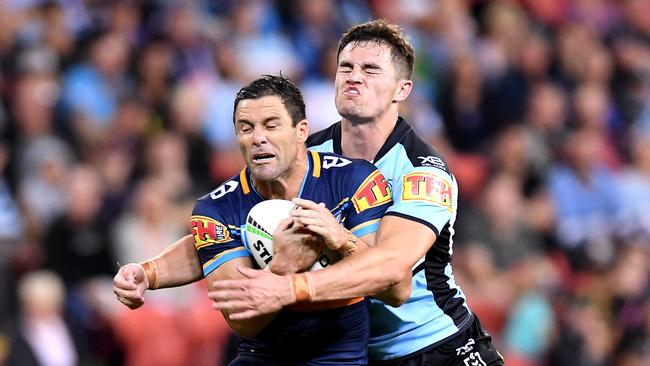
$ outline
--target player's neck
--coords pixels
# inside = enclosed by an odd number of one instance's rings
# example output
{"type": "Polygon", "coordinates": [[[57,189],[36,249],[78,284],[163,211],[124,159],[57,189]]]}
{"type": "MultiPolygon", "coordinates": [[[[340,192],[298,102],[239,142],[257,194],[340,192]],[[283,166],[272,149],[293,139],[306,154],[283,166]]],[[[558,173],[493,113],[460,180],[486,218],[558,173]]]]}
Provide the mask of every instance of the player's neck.
{"type": "Polygon", "coordinates": [[[299,153],[297,159],[291,164],[290,168],[277,178],[271,181],[257,181],[253,178],[253,185],[259,194],[266,199],[285,199],[289,200],[293,198],[298,197],[303,180],[308,169],[307,155],[307,151],[305,150],[299,153]]]}
{"type": "Polygon", "coordinates": [[[350,158],[364,159],[372,162],[375,157],[393,130],[397,122],[397,113],[389,113],[382,117],[369,122],[361,123],[355,123],[344,118],[341,124],[341,147],[343,155],[350,158]]]}

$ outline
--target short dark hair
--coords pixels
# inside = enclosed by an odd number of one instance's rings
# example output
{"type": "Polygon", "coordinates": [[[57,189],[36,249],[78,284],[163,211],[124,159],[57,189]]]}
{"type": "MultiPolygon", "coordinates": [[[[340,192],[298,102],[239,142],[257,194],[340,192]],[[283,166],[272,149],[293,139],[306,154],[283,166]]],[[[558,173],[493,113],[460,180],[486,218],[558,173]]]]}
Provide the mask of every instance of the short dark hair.
{"type": "Polygon", "coordinates": [[[338,45],[337,60],[341,52],[348,44],[353,43],[358,44],[362,42],[373,42],[386,44],[390,47],[392,56],[392,61],[400,76],[406,79],[411,79],[413,70],[415,57],[415,51],[399,26],[395,24],[390,23],[383,19],[377,19],[353,26],[344,33],[338,45]]]}
{"type": "Polygon", "coordinates": [[[267,96],[276,96],[280,97],[291,118],[294,127],[302,120],[306,119],[305,105],[301,91],[290,79],[282,75],[263,75],[240,89],[236,96],[234,103],[233,116],[233,124],[235,121],[235,111],[238,105],[242,100],[257,99],[267,96]]]}

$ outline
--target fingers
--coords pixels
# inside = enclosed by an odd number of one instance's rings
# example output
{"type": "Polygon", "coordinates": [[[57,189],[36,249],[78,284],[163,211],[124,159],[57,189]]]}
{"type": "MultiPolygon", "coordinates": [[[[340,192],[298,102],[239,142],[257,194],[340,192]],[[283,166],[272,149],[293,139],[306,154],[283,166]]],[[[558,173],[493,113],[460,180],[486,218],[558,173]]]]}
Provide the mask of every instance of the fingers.
{"type": "Polygon", "coordinates": [[[131,310],[136,309],[140,307],[144,304],[144,300],[142,299],[129,299],[122,297],[118,296],[118,300],[123,304],[130,308],[131,310]]]}
{"type": "Polygon", "coordinates": [[[144,304],[144,299],[143,294],[136,291],[130,291],[122,289],[114,285],[113,291],[119,301],[128,307],[132,309],[138,308],[144,304]]]}
{"type": "Polygon", "coordinates": [[[132,289],[134,290],[124,289],[114,285],[113,287],[113,291],[115,295],[119,298],[123,298],[128,299],[133,301],[138,300],[142,301],[144,300],[143,296],[144,290],[143,292],[140,288],[132,289]]]}
{"type": "Polygon", "coordinates": [[[141,265],[134,263],[130,263],[121,267],[118,272],[114,279],[114,281],[121,276],[125,280],[137,284],[143,283],[145,280],[144,270],[141,265]]]}
{"type": "Polygon", "coordinates": [[[120,268],[120,269],[113,279],[113,291],[119,301],[131,309],[136,309],[144,304],[144,299],[143,295],[145,290],[143,280],[143,278],[139,278],[138,273],[138,266],[129,264],[120,268]]]}
{"type": "Polygon", "coordinates": [[[239,266],[238,265],[237,270],[246,277],[249,278],[254,278],[259,276],[262,271],[243,266],[239,266]]]}
{"type": "Polygon", "coordinates": [[[212,308],[216,310],[225,311],[228,313],[228,317],[232,320],[244,320],[252,318],[263,314],[262,312],[256,309],[247,306],[248,302],[242,301],[230,300],[232,301],[214,301],[212,304],[212,308]]]}
{"type": "Polygon", "coordinates": [[[228,312],[228,317],[232,320],[243,320],[252,318],[260,315],[267,314],[280,309],[281,305],[278,304],[272,305],[260,303],[252,300],[249,296],[245,296],[240,290],[213,290],[208,293],[209,298],[213,299],[212,308],[218,310],[228,312]]]}
{"type": "Polygon", "coordinates": [[[228,317],[232,320],[245,320],[253,318],[260,315],[261,315],[265,314],[255,309],[251,309],[240,312],[231,312],[228,317]]]}
{"type": "Polygon", "coordinates": [[[129,279],[124,276],[120,273],[119,273],[113,278],[113,282],[114,286],[118,287],[125,290],[134,290],[136,289],[138,285],[131,279],[129,279]]]}
{"type": "MultiPolygon", "coordinates": [[[[323,204],[318,204],[313,201],[300,198],[295,198],[291,200],[294,203],[300,208],[310,210],[308,209],[314,210],[318,210],[323,208],[326,206],[323,204]]],[[[302,210],[293,210],[292,213],[296,212],[300,212],[302,210]]]]}
{"type": "Polygon", "coordinates": [[[274,232],[274,234],[279,232],[288,230],[292,226],[294,222],[294,218],[292,217],[287,217],[289,218],[282,219],[278,224],[274,232]]]}

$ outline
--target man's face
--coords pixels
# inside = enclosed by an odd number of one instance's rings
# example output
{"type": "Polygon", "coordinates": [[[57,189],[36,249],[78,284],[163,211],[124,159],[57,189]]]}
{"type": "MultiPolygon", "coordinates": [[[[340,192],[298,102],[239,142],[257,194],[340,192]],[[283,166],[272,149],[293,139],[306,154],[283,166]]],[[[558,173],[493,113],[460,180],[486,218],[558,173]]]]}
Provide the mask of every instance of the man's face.
{"type": "Polygon", "coordinates": [[[400,87],[400,80],[396,73],[395,67],[391,60],[392,56],[389,45],[372,42],[348,43],[339,55],[335,84],[336,90],[335,103],[339,114],[345,118],[354,122],[367,122],[383,115],[393,102],[400,87]]]}
{"type": "Polygon", "coordinates": [[[235,111],[235,128],[240,149],[253,178],[263,181],[272,181],[290,175],[293,164],[306,140],[308,133],[308,129],[306,120],[301,121],[294,127],[288,112],[279,96],[266,96],[258,99],[248,99],[240,101],[235,111]]]}

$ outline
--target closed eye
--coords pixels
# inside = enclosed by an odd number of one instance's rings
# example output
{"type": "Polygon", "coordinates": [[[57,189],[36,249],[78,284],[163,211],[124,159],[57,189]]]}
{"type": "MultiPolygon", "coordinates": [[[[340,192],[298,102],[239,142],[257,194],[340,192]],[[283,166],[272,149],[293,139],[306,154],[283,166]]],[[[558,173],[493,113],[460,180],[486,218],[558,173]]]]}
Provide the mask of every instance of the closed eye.
{"type": "Polygon", "coordinates": [[[353,67],[351,63],[345,62],[341,62],[339,65],[338,70],[339,72],[348,73],[352,71],[353,67]]]}
{"type": "Polygon", "coordinates": [[[382,68],[377,65],[373,64],[367,64],[363,66],[363,68],[366,73],[373,74],[378,74],[382,72],[382,68]]]}
{"type": "Polygon", "coordinates": [[[238,127],[239,131],[243,133],[249,133],[253,131],[253,126],[247,123],[240,123],[238,127]]]}

